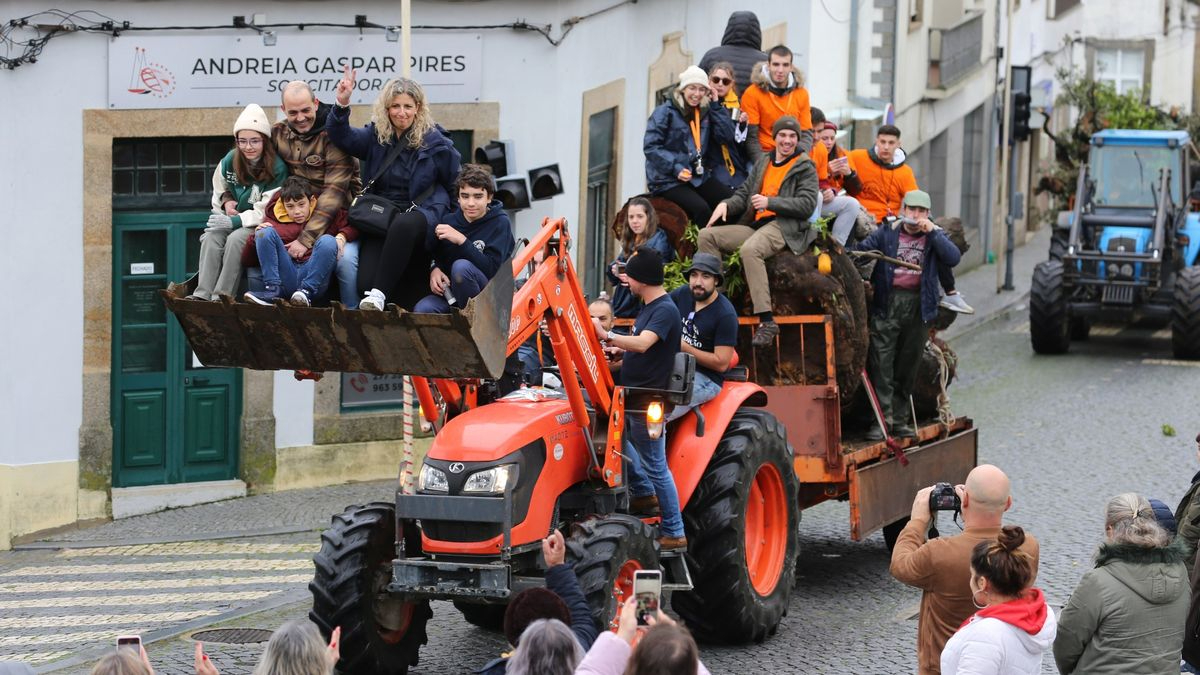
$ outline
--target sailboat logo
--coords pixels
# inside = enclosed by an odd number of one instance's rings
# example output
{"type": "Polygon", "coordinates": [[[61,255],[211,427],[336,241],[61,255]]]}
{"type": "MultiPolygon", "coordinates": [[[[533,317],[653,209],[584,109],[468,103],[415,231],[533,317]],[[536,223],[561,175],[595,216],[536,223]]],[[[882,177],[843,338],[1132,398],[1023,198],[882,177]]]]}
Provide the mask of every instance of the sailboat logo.
{"type": "Polygon", "coordinates": [[[135,47],[128,92],[140,95],[151,95],[161,98],[167,98],[172,94],[175,88],[175,78],[172,72],[160,64],[147,62],[146,49],[135,47]]]}

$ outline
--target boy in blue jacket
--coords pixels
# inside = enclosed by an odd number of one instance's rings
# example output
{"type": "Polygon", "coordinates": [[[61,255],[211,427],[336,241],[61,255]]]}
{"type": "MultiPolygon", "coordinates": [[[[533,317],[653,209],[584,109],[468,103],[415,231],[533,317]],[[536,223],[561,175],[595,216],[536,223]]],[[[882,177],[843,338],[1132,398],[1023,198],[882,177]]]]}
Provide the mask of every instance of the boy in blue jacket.
{"type": "Polygon", "coordinates": [[[456,184],[459,209],[446,217],[447,222],[439,224],[427,233],[426,245],[433,257],[429,286],[432,293],[419,301],[413,311],[419,313],[449,313],[451,306],[463,308],[468,299],[477,295],[511,255],[516,246],[511,223],[500,202],[494,199],[495,189],[491,172],[481,165],[467,164],[461,168],[456,184]]]}
{"type": "MultiPolygon", "coordinates": [[[[884,260],[877,261],[872,275],[873,297],[870,314],[870,339],[867,370],[892,436],[915,436],[915,431],[910,423],[909,402],[918,366],[928,335],[926,325],[936,319],[939,297],[939,266],[955,267],[960,261],[960,251],[929,218],[931,199],[927,192],[912,190],[903,196],[900,222],[891,226],[886,222],[853,248],[864,251],[877,250],[886,256],[917,265],[921,270],[898,267],[884,260]]],[[[868,440],[882,440],[883,430],[875,427],[868,432],[868,440]]]]}

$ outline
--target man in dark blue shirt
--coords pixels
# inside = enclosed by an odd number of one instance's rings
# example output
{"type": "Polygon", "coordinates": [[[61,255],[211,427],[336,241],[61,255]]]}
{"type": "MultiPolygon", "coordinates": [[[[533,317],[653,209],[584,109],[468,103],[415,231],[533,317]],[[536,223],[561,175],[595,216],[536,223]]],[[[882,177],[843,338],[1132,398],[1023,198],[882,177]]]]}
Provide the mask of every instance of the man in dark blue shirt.
{"type": "Polygon", "coordinates": [[[719,394],[724,380],[724,375],[734,361],[738,322],[736,311],[730,301],[716,289],[723,281],[720,258],[712,254],[697,252],[687,273],[688,284],[669,293],[682,318],[682,350],[693,355],[697,363],[691,400],[687,406],[676,406],[668,416],[667,421],[679,418],[689,410],[713,399],[719,394]]]}
{"type": "MultiPolygon", "coordinates": [[[[593,326],[598,338],[625,352],[620,371],[620,385],[627,387],[667,389],[676,354],[680,351],[682,328],[679,312],[663,287],[663,258],[652,248],[643,245],[627,260],[625,270],[631,292],[644,302],[630,335],[621,335],[606,330],[593,318],[593,326]]],[[[628,482],[631,499],[631,510],[643,510],[657,503],[662,515],[660,546],[663,551],[685,548],[686,544],[677,491],[667,464],[665,433],[654,439],[650,438],[644,414],[626,414],[625,453],[628,458],[628,482]]]]}

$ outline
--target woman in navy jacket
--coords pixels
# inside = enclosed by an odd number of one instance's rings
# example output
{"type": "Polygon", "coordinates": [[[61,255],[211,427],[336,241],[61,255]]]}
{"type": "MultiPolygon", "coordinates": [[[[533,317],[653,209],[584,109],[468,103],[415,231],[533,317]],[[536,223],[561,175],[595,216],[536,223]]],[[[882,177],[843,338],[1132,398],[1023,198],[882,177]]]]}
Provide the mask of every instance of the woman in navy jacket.
{"type": "Polygon", "coordinates": [[[644,138],[647,183],[650,191],[679,205],[687,214],[691,221],[701,227],[707,223],[715,206],[733,194],[730,188],[714,178],[706,155],[713,156],[709,149],[723,144],[736,145],[734,124],[722,102],[714,100],[705,71],[690,65],[679,77],[680,82],[670,101],[665,102],[655,109],[648,122],[644,138]]]}
{"type": "Polygon", "coordinates": [[[365,184],[375,177],[395,143],[402,143],[404,148],[371,187],[371,192],[386,198],[407,211],[395,219],[385,237],[362,236],[358,274],[358,288],[365,296],[359,305],[360,309],[383,310],[389,296],[409,310],[422,295],[430,259],[425,246],[426,233],[438,224],[452,208],[451,195],[460,167],[461,158],[446,132],[432,120],[423,88],[415,81],[405,78],[392,79],[385,84],[373,106],[372,121],[363,128],[350,128],[349,123],[350,95],[355,86],[355,71],[347,67],[337,87],[337,103],[329,113],[326,128],[330,138],[337,147],[361,161],[361,174],[365,184]]]}

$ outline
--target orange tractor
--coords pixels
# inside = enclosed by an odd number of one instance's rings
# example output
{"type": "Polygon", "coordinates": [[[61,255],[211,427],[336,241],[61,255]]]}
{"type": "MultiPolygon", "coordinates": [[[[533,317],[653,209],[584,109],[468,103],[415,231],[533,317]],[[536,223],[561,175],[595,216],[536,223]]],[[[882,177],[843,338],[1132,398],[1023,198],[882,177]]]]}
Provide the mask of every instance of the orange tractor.
{"type": "Polygon", "coordinates": [[[334,517],[315,559],[312,619],[327,633],[342,626],[341,670],[357,673],[406,673],[426,641],[431,599],[451,600],[472,624],[498,626],[508,599],[523,589],[544,584],[539,542],[555,528],[565,532],[568,554],[599,626],[611,626],[619,603],[631,593],[633,574],[638,569],[662,569],[672,606],[701,640],[729,643],[760,642],[774,633],[789,604],[797,566],[801,509],[833,498],[850,500],[852,537],[857,540],[881,528],[894,537],[918,488],[942,480],[961,481],[976,461],[976,433],[967,417],[923,425],[906,452],[888,444],[842,441],[832,319],[827,316],[776,317],[784,328],[780,341],[797,340],[824,351],[825,372],[813,375],[814,384],[763,386],[746,381],[745,369],[733,369],[718,397],[672,423],[666,431],[668,462],[678,490],[689,546],[684,552],[660,553],[654,519],[629,516],[621,450],[625,415],[647,415],[650,425],[690,396],[693,357],[681,353],[668,390],[632,390],[614,385],[570,258],[565,220],[547,220],[538,235],[512,260],[514,277],[540,256],[526,283],[514,293],[512,278],[500,274],[458,315],[415,315],[392,308],[385,312],[348,312],[341,309],[188,302],[188,285],[174,285],[163,293],[201,360],[210,365],[412,374],[423,415],[438,428],[410,495],[398,489],[394,501],[353,507],[334,517]],[[504,359],[545,326],[563,388],[521,388],[506,392],[492,385],[504,369],[504,359]],[[272,326],[271,341],[255,340],[272,326]]]}

